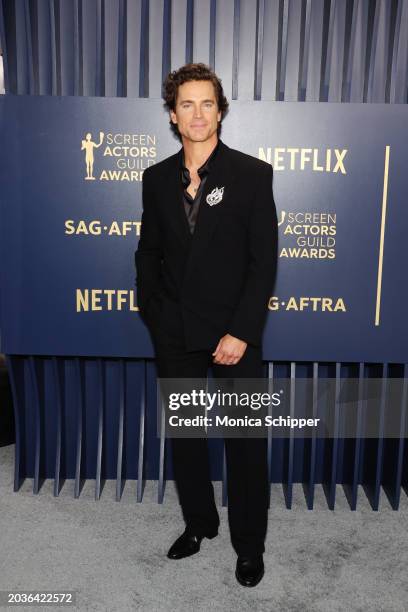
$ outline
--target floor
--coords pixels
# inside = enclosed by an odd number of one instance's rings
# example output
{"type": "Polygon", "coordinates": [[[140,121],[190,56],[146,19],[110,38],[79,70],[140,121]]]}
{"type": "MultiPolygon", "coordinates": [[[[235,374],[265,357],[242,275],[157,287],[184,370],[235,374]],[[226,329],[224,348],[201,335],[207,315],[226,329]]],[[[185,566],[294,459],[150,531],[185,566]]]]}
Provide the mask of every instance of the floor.
{"type": "MultiPolygon", "coordinates": [[[[166,553],[172,541],[184,530],[173,482],[167,483],[164,504],[157,504],[157,482],[147,482],[142,504],[136,502],[136,482],[127,482],[121,503],[115,502],[115,482],[107,481],[100,500],[94,501],[94,481],[87,481],[79,499],[73,499],[73,481],[66,482],[58,499],[52,495],[52,481],[46,481],[38,495],[32,495],[32,480],[26,480],[19,492],[13,493],[13,470],[14,446],[0,448],[0,590],[71,591],[76,592],[76,605],[68,609],[109,611],[184,612],[197,611],[322,612],[341,611],[400,612],[408,610],[408,497],[402,492],[400,511],[393,511],[383,493],[379,512],[372,511],[362,489],[359,493],[358,511],[350,511],[341,487],[336,492],[336,511],[329,511],[321,486],[317,487],[314,511],[307,510],[301,485],[295,485],[292,511],[285,508],[281,485],[273,485],[265,557],[265,577],[257,587],[251,589],[240,586],[234,576],[236,556],[230,544],[226,508],[222,508],[220,483],[215,484],[221,520],[220,536],[212,540],[204,540],[199,554],[179,561],[167,560],[166,553]]],[[[49,605],[40,607],[19,606],[19,610],[58,609],[49,605]]]]}

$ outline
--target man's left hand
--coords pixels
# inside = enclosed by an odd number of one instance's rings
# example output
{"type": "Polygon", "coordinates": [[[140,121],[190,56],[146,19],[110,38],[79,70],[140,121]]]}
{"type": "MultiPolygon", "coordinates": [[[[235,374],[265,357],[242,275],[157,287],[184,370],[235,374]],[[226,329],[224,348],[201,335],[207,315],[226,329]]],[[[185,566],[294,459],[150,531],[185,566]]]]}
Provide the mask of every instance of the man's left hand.
{"type": "Polygon", "coordinates": [[[247,346],[246,342],[229,334],[227,334],[221,338],[215,350],[212,354],[214,358],[213,362],[217,364],[228,365],[236,365],[242,357],[245,351],[247,346]]]}

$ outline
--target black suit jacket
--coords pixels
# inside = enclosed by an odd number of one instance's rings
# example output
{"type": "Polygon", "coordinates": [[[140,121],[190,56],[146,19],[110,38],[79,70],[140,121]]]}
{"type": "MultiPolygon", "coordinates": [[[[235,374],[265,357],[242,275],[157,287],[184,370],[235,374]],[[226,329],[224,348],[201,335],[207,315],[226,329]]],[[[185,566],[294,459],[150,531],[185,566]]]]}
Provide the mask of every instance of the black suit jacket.
{"type": "Polygon", "coordinates": [[[213,349],[226,332],[257,347],[261,344],[268,303],[274,283],[277,261],[277,218],[272,188],[272,165],[229,147],[220,141],[219,148],[203,190],[195,232],[191,236],[182,200],[182,188],[180,174],[181,151],[143,171],[143,209],[140,239],[135,255],[137,296],[140,313],[155,337],[173,328],[179,312],[187,350],[213,349]],[[205,199],[216,188],[224,187],[222,201],[212,206],[205,199]]]}

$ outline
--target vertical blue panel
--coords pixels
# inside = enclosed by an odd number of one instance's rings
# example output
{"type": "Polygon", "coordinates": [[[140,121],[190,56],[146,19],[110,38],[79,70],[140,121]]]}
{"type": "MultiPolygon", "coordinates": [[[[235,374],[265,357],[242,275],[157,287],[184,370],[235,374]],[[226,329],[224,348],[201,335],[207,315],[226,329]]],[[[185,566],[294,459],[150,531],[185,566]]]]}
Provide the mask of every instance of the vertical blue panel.
{"type": "Polygon", "coordinates": [[[229,100],[232,96],[232,77],[231,72],[233,63],[234,6],[234,2],[226,2],[218,1],[216,3],[215,30],[214,34],[215,38],[215,61],[214,68],[218,76],[221,78],[224,92],[229,100]]]}
{"type": "MultiPolygon", "coordinates": [[[[267,445],[268,467],[268,488],[269,494],[268,493],[269,504],[269,508],[271,501],[271,492],[272,470],[272,446],[273,442],[272,433],[272,429],[270,426],[268,429],[267,445]]],[[[268,392],[271,396],[274,391],[273,379],[274,377],[274,365],[271,361],[268,365],[268,392]]],[[[270,403],[268,410],[268,415],[272,416],[272,406],[270,403]]]]}
{"type": "Polygon", "coordinates": [[[298,96],[300,75],[301,57],[301,49],[303,41],[301,40],[302,34],[302,16],[304,3],[297,0],[292,0],[289,2],[287,36],[287,48],[285,68],[285,101],[298,101],[298,96]]]}
{"type": "Polygon", "coordinates": [[[6,93],[18,94],[17,77],[17,46],[16,35],[15,12],[15,6],[13,2],[12,3],[2,0],[2,7],[4,22],[3,42],[4,46],[2,50],[7,59],[8,80],[7,81],[8,88],[4,89],[6,93]]]}
{"type": "Polygon", "coordinates": [[[83,73],[82,66],[83,60],[82,29],[83,25],[82,20],[82,13],[80,10],[79,0],[74,0],[73,3],[73,74],[73,95],[78,96],[83,94],[83,73]]]}
{"type": "Polygon", "coordinates": [[[240,31],[241,9],[241,0],[234,0],[233,31],[233,45],[232,68],[232,91],[231,95],[232,99],[238,99],[238,92],[239,88],[238,84],[239,72],[239,53],[240,31]]]}
{"type": "Polygon", "coordinates": [[[163,46],[164,42],[163,38],[164,30],[164,0],[157,0],[149,5],[149,96],[161,98],[163,76],[162,78],[163,64],[163,46]]]}
{"type": "Polygon", "coordinates": [[[163,11],[163,18],[162,29],[163,33],[162,42],[162,72],[161,81],[164,81],[168,73],[171,71],[172,61],[171,53],[172,53],[172,14],[172,0],[164,0],[163,11]]]}
{"type": "Polygon", "coordinates": [[[314,0],[311,4],[310,23],[310,28],[307,63],[306,101],[313,101],[318,102],[320,98],[321,80],[322,60],[323,21],[324,7],[324,0],[314,0]]]}
{"type": "Polygon", "coordinates": [[[157,417],[158,413],[157,408],[157,378],[156,365],[154,361],[145,361],[146,365],[146,391],[145,414],[145,436],[144,443],[145,447],[144,462],[144,474],[146,479],[151,480],[157,480],[159,473],[159,457],[160,441],[157,435],[158,429],[157,417]]]}
{"type": "Polygon", "coordinates": [[[5,18],[3,8],[3,4],[0,0],[0,46],[2,51],[3,63],[4,85],[5,93],[10,91],[8,56],[8,48],[6,39],[5,22],[5,18]]]}
{"type": "Polygon", "coordinates": [[[76,379],[75,382],[76,408],[76,453],[75,472],[74,497],[78,498],[81,492],[84,482],[84,461],[83,457],[86,450],[85,426],[84,389],[83,361],[79,358],[74,358],[76,379]]]}
{"type": "Polygon", "coordinates": [[[98,393],[98,397],[94,403],[97,407],[97,419],[96,423],[97,427],[97,451],[95,459],[95,500],[99,500],[103,487],[103,483],[104,481],[101,476],[102,470],[102,454],[106,455],[106,451],[104,447],[105,415],[105,380],[104,363],[101,358],[96,360],[98,389],[95,391],[98,393]]]}
{"type": "Polygon", "coordinates": [[[144,97],[149,95],[149,4],[147,0],[137,0],[134,2],[128,2],[127,7],[126,26],[127,30],[126,39],[126,84],[128,97],[144,97]]]}
{"type": "MultiPolygon", "coordinates": [[[[303,362],[292,362],[295,369],[294,381],[295,383],[295,395],[293,415],[297,418],[306,414],[306,410],[312,405],[312,386],[308,384],[305,389],[305,379],[310,378],[311,370],[309,363],[303,362]],[[297,392],[299,387],[302,392],[297,392]]],[[[305,470],[308,471],[308,450],[307,448],[309,441],[299,436],[293,435],[293,467],[292,482],[304,483],[305,477],[305,470]]]]}
{"type": "Polygon", "coordinates": [[[338,454],[340,426],[340,416],[339,403],[341,367],[341,363],[336,363],[335,374],[336,381],[335,384],[335,395],[333,399],[334,403],[334,420],[332,425],[333,437],[332,439],[328,439],[327,451],[324,469],[324,473],[323,488],[329,509],[334,510],[335,501],[338,463],[338,454]]]}
{"type": "Polygon", "coordinates": [[[88,96],[99,95],[96,87],[100,77],[97,73],[101,65],[101,43],[100,38],[101,34],[100,23],[100,0],[86,0],[86,2],[82,2],[81,6],[82,26],[82,67],[83,95],[88,96]]]}
{"type": "MultiPolygon", "coordinates": [[[[387,409],[391,410],[399,415],[399,438],[386,438],[384,441],[384,462],[382,477],[382,486],[388,500],[393,510],[398,510],[399,508],[404,462],[404,455],[406,456],[407,421],[408,399],[408,365],[403,366],[390,365],[390,378],[401,378],[401,391],[397,393],[392,393],[390,397],[387,409]],[[399,405],[398,414],[396,406],[399,405]]],[[[396,389],[393,385],[391,388],[396,389]]]]}
{"type": "MultiPolygon", "coordinates": [[[[356,510],[357,503],[358,487],[360,481],[361,467],[364,455],[364,440],[362,439],[364,426],[363,421],[363,416],[365,392],[364,363],[359,364],[358,378],[351,371],[351,377],[358,381],[357,398],[357,408],[354,422],[356,437],[343,441],[348,449],[347,454],[352,459],[349,463],[349,472],[347,480],[343,480],[343,488],[351,510],[356,510]]],[[[351,431],[350,414],[350,410],[347,413],[348,420],[347,427],[347,431],[351,431]]],[[[345,459],[344,456],[342,462],[344,465],[345,459]]],[[[347,403],[344,407],[347,408],[347,403]]]]}
{"type": "Polygon", "coordinates": [[[119,27],[120,21],[119,0],[104,0],[104,17],[103,21],[104,41],[103,57],[104,63],[104,68],[103,72],[105,81],[105,87],[103,93],[106,96],[117,96],[117,89],[119,62],[118,64],[119,56],[118,52],[119,48],[119,27]]]}
{"type": "Polygon", "coordinates": [[[146,413],[147,387],[147,381],[146,362],[145,360],[144,367],[143,377],[141,381],[140,415],[139,421],[138,460],[137,483],[137,502],[141,502],[142,500],[144,488],[145,462],[145,435],[146,425],[145,421],[146,413]]]}
{"type": "Polygon", "coordinates": [[[350,93],[345,97],[345,101],[354,102],[363,102],[364,98],[364,92],[366,57],[366,52],[368,32],[368,4],[369,0],[357,0],[354,4],[352,17],[351,38],[349,47],[348,70],[349,71],[346,77],[347,81],[347,89],[350,93]]]}
{"type": "Polygon", "coordinates": [[[339,405],[339,438],[337,448],[337,452],[335,460],[336,464],[336,484],[342,484],[347,499],[351,507],[352,503],[353,477],[354,471],[356,444],[356,439],[345,436],[346,425],[350,429],[356,426],[355,420],[351,421],[349,411],[346,413],[347,403],[346,405],[341,401],[343,385],[345,380],[347,385],[347,378],[353,378],[356,382],[356,371],[352,364],[342,364],[340,376],[339,405]]]}
{"type": "MultiPolygon", "coordinates": [[[[314,429],[310,438],[305,440],[305,453],[303,475],[302,481],[307,507],[309,510],[313,509],[316,472],[316,430],[314,429]]],[[[317,400],[318,396],[318,381],[319,371],[318,364],[316,361],[313,365],[312,380],[312,396],[309,401],[311,402],[312,410],[311,418],[318,418],[317,410],[318,406],[317,400]]],[[[309,411],[307,413],[309,416],[309,411]]]]}
{"type": "Polygon", "coordinates": [[[50,95],[59,95],[59,91],[57,83],[58,79],[57,77],[58,73],[57,60],[57,36],[56,23],[55,4],[53,0],[49,0],[49,16],[50,38],[50,60],[51,86],[47,94],[50,95]]]}
{"type": "MultiPolygon", "coordinates": [[[[292,506],[293,486],[294,453],[294,433],[291,428],[289,439],[285,439],[285,456],[284,469],[286,473],[283,480],[283,488],[286,506],[290,510],[292,506]]],[[[290,417],[294,418],[295,414],[296,388],[296,365],[293,361],[291,364],[290,377],[290,417]]]]}
{"type": "Polygon", "coordinates": [[[16,441],[15,446],[14,479],[14,491],[18,491],[24,481],[27,472],[25,435],[25,420],[24,416],[25,410],[25,394],[21,392],[25,389],[24,380],[24,358],[16,356],[6,356],[7,369],[9,374],[13,400],[13,409],[14,413],[16,441]]]}
{"type": "Polygon", "coordinates": [[[83,442],[81,455],[83,467],[81,473],[81,477],[92,479],[96,479],[96,472],[98,448],[98,436],[100,430],[102,443],[103,422],[103,412],[100,405],[101,395],[103,392],[101,385],[101,379],[98,360],[85,358],[81,358],[81,363],[83,370],[83,421],[82,438],[83,442]]]}
{"type": "Polygon", "coordinates": [[[64,421],[63,417],[64,405],[63,391],[64,385],[64,363],[63,359],[56,357],[52,357],[52,368],[54,380],[55,398],[56,428],[56,444],[55,459],[54,482],[54,496],[58,496],[65,481],[65,478],[61,476],[61,471],[64,475],[66,472],[66,466],[64,465],[65,455],[65,450],[62,445],[65,441],[65,436],[63,436],[64,421]]]}
{"type": "Polygon", "coordinates": [[[217,16],[217,0],[211,0],[210,9],[210,31],[209,44],[210,42],[209,49],[209,65],[213,70],[215,69],[216,53],[216,38],[217,16]]]}
{"type": "Polygon", "coordinates": [[[365,420],[370,422],[370,430],[371,434],[369,438],[363,438],[360,443],[362,456],[360,468],[360,479],[363,489],[373,510],[375,505],[378,455],[379,447],[379,438],[373,436],[373,430],[379,433],[380,421],[374,417],[380,414],[381,408],[381,400],[382,388],[381,383],[382,369],[379,364],[366,364],[365,369],[364,388],[359,395],[359,405],[362,403],[365,420]],[[370,404],[367,403],[368,396],[367,393],[369,384],[370,392],[370,404]],[[377,392],[373,395],[373,389],[377,392]],[[371,407],[371,414],[368,412],[371,407]]]}
{"type": "Polygon", "coordinates": [[[256,29],[256,34],[255,39],[256,43],[255,56],[255,69],[254,92],[254,99],[260,100],[262,95],[262,84],[263,62],[264,27],[265,5],[265,0],[257,0],[256,29]]]}
{"type": "Polygon", "coordinates": [[[101,370],[100,375],[102,375],[101,389],[96,388],[94,403],[102,402],[101,407],[103,418],[102,452],[101,463],[101,480],[110,479],[114,479],[118,477],[118,447],[120,411],[122,410],[121,401],[122,393],[124,393],[122,376],[124,371],[124,365],[123,360],[109,359],[103,359],[101,362],[101,370]],[[118,364],[122,361],[122,365],[118,364]]]}
{"type": "Polygon", "coordinates": [[[27,93],[32,94],[38,93],[36,91],[34,79],[34,53],[32,35],[32,23],[30,10],[29,5],[29,0],[25,0],[24,9],[25,20],[26,40],[27,50],[26,61],[27,67],[28,89],[27,93]]]}
{"type": "Polygon", "coordinates": [[[24,406],[24,412],[22,416],[24,420],[24,433],[25,437],[23,443],[26,448],[26,470],[25,477],[34,478],[35,468],[35,462],[36,440],[34,435],[36,424],[36,417],[35,398],[32,391],[32,375],[28,357],[24,359],[23,364],[23,386],[25,398],[24,404],[20,404],[24,406]]]}
{"type": "Polygon", "coordinates": [[[262,99],[275,101],[277,97],[278,58],[279,42],[279,0],[265,0],[264,27],[264,31],[263,50],[264,58],[262,76],[262,99]]]}
{"type": "Polygon", "coordinates": [[[76,20],[74,13],[76,9],[76,2],[59,2],[59,39],[57,45],[59,42],[59,63],[61,87],[60,88],[60,95],[74,95],[74,71],[75,51],[74,38],[75,36],[74,27],[76,20]]]}
{"type": "Polygon", "coordinates": [[[320,94],[320,101],[328,102],[328,98],[330,77],[331,62],[333,43],[334,22],[335,16],[335,8],[336,0],[331,0],[325,3],[325,7],[323,19],[323,35],[322,58],[322,78],[320,94]]]}
{"type": "MultiPolygon", "coordinates": [[[[270,465],[271,471],[271,483],[281,483],[287,480],[287,462],[285,462],[287,443],[287,439],[280,436],[275,438],[272,430],[271,457],[271,461],[270,465]]],[[[274,362],[273,365],[273,374],[274,379],[284,378],[290,376],[290,365],[286,363],[274,362]]]]}
{"type": "MultiPolygon", "coordinates": [[[[311,364],[307,362],[298,362],[294,364],[295,366],[295,389],[300,388],[301,392],[296,391],[295,399],[294,412],[295,418],[302,417],[310,414],[313,403],[313,386],[310,382],[313,370],[311,364]]],[[[310,476],[310,448],[311,440],[309,437],[303,438],[299,436],[295,436],[295,430],[293,430],[293,472],[292,479],[293,483],[298,482],[302,484],[303,491],[310,476]]]]}
{"type": "MultiPolygon", "coordinates": [[[[238,82],[239,99],[245,99],[249,100],[254,99],[255,58],[256,50],[256,19],[257,13],[256,9],[257,3],[252,0],[241,0],[240,7],[239,53],[238,82]]],[[[229,66],[229,73],[231,70],[231,66],[229,66]]]]}
{"type": "Polygon", "coordinates": [[[346,12],[347,2],[332,2],[331,9],[328,38],[328,53],[326,66],[325,85],[328,90],[328,102],[341,102],[343,77],[343,68],[345,53],[345,38],[346,12]]]}
{"type": "Polygon", "coordinates": [[[368,83],[367,102],[385,103],[386,99],[385,92],[386,94],[387,68],[390,30],[390,21],[391,3],[381,0],[377,0],[376,5],[370,59],[368,83]]]}
{"type": "MultiPolygon", "coordinates": [[[[406,440],[408,436],[408,421],[407,417],[408,407],[408,364],[405,363],[403,375],[404,379],[403,384],[403,389],[401,401],[400,438],[398,442],[398,451],[397,464],[395,472],[395,481],[394,488],[395,494],[393,508],[398,509],[399,505],[401,486],[403,479],[404,459],[407,459],[407,447],[406,440]]],[[[405,463],[405,479],[404,483],[406,493],[407,491],[407,482],[406,478],[407,474],[407,463],[405,463]]]]}
{"type": "Polygon", "coordinates": [[[118,372],[119,380],[119,387],[118,391],[119,395],[118,416],[117,449],[117,461],[116,484],[116,501],[120,501],[124,486],[123,473],[124,441],[125,412],[126,390],[126,371],[125,360],[121,359],[118,362],[119,374],[118,372]]]}
{"type": "Polygon", "coordinates": [[[40,386],[41,390],[40,397],[40,405],[42,425],[41,459],[42,467],[40,476],[54,479],[54,495],[56,484],[56,461],[59,439],[58,434],[58,430],[60,419],[56,383],[52,359],[41,357],[35,359],[39,364],[42,374],[40,378],[40,386]]]}
{"type": "Polygon", "coordinates": [[[278,59],[279,57],[278,74],[278,83],[277,100],[282,102],[285,98],[286,77],[287,71],[288,48],[289,26],[289,0],[283,0],[283,9],[280,13],[279,19],[281,23],[280,32],[280,45],[278,59]]]}
{"type": "Polygon", "coordinates": [[[193,62],[201,62],[208,65],[210,60],[210,14],[211,0],[200,0],[195,2],[193,16],[193,27],[194,31],[193,40],[193,62]]]}
{"type": "Polygon", "coordinates": [[[43,482],[42,453],[41,443],[43,439],[43,433],[44,429],[43,424],[43,416],[40,404],[40,391],[42,387],[40,379],[42,376],[42,368],[39,360],[30,355],[28,364],[31,378],[31,394],[33,401],[33,409],[34,427],[31,433],[32,433],[34,441],[34,463],[33,486],[33,493],[38,494],[43,482]]]}
{"type": "Polygon", "coordinates": [[[60,380],[62,389],[63,397],[62,408],[63,406],[61,432],[62,437],[61,446],[61,459],[60,474],[61,478],[71,479],[75,478],[77,453],[77,416],[78,406],[76,359],[62,359],[60,380]]]}
{"type": "MultiPolygon", "coordinates": [[[[316,479],[317,450],[317,442],[316,433],[314,430],[311,442],[310,474],[309,487],[307,498],[307,505],[308,509],[313,509],[314,495],[316,479]]],[[[313,418],[318,418],[318,404],[317,400],[318,396],[319,374],[319,364],[314,362],[313,367],[313,418]]]]}
{"type": "Polygon", "coordinates": [[[16,50],[15,61],[17,92],[21,94],[29,94],[29,75],[30,69],[27,60],[29,52],[29,39],[27,30],[26,15],[26,4],[25,0],[17,0],[14,2],[15,18],[15,28],[16,50]]]}
{"type": "Polygon", "coordinates": [[[123,433],[123,442],[122,473],[124,479],[136,481],[138,477],[138,465],[140,448],[139,445],[139,437],[140,414],[142,398],[142,393],[144,393],[144,387],[145,371],[147,366],[145,360],[132,360],[125,360],[124,418],[123,433]]]}
{"type": "MultiPolygon", "coordinates": [[[[400,477],[400,481],[404,488],[406,493],[408,494],[408,446],[405,441],[405,446],[402,442],[399,449],[398,468],[396,471],[397,476],[396,481],[397,495],[395,500],[398,508],[400,489],[398,480],[400,477]]],[[[402,413],[401,420],[401,438],[404,438],[403,443],[408,437],[408,420],[406,416],[408,409],[408,364],[405,364],[404,373],[404,385],[401,406],[402,413]]]]}
{"type": "MultiPolygon", "coordinates": [[[[319,484],[324,483],[324,476],[326,468],[327,458],[327,449],[330,443],[328,439],[322,436],[316,439],[316,445],[315,449],[316,453],[315,464],[315,476],[314,480],[315,484],[319,484]]],[[[316,375],[318,377],[317,386],[320,393],[320,386],[324,384],[324,378],[335,377],[331,374],[334,368],[334,365],[329,363],[323,363],[319,362],[316,375]]],[[[327,397],[325,402],[317,396],[317,417],[320,418],[327,413],[327,397]]]]}
{"type": "Polygon", "coordinates": [[[372,423],[373,415],[378,415],[375,424],[378,434],[377,438],[370,437],[361,441],[364,446],[364,458],[365,460],[362,472],[363,474],[363,487],[371,506],[373,510],[378,510],[379,506],[383,468],[384,466],[384,451],[386,446],[384,437],[386,433],[386,423],[385,419],[388,403],[390,410],[390,415],[396,408],[389,406],[388,395],[388,364],[378,365],[373,364],[367,368],[370,373],[370,377],[376,379],[370,381],[370,404],[372,411],[370,418],[372,423]],[[376,389],[376,396],[372,393],[376,389]]]}
{"type": "Polygon", "coordinates": [[[194,32],[194,0],[187,0],[186,17],[186,39],[185,62],[190,64],[193,60],[193,54],[194,32]]]}
{"type": "Polygon", "coordinates": [[[127,0],[119,0],[118,32],[117,45],[118,45],[117,76],[117,85],[116,96],[121,97],[127,96],[127,0]]]}
{"type": "Polygon", "coordinates": [[[171,52],[171,57],[170,70],[176,70],[185,63],[186,55],[186,34],[187,12],[187,0],[171,1],[171,52]]]}
{"type": "Polygon", "coordinates": [[[311,0],[306,0],[306,4],[304,22],[302,25],[304,33],[303,36],[303,47],[301,53],[300,60],[298,96],[298,101],[305,101],[306,97],[307,75],[308,69],[310,38],[311,22],[311,0]]]}
{"type": "Polygon", "coordinates": [[[385,446],[384,442],[385,426],[385,418],[387,407],[388,374],[389,376],[388,368],[388,364],[383,364],[380,407],[378,431],[378,438],[377,453],[375,469],[375,474],[373,502],[372,506],[374,511],[379,509],[381,487],[383,472],[383,468],[384,450],[385,446]]]}
{"type": "Polygon", "coordinates": [[[407,103],[408,79],[408,0],[399,0],[396,20],[391,69],[390,103],[407,103]]]}

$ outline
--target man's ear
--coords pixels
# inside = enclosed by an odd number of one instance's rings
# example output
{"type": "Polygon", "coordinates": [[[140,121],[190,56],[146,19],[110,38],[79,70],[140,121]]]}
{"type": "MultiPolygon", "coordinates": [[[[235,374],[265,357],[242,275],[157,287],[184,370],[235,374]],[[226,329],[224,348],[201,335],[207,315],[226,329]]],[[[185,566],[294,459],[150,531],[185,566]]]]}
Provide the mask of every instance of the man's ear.
{"type": "Polygon", "coordinates": [[[177,124],[176,114],[175,114],[173,110],[172,112],[171,109],[169,113],[170,115],[170,120],[175,124],[177,124]]]}

